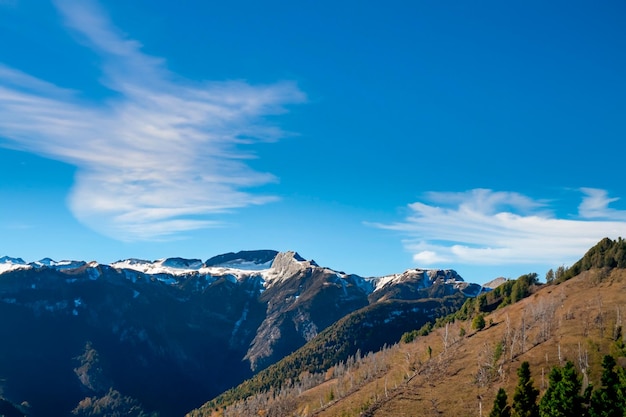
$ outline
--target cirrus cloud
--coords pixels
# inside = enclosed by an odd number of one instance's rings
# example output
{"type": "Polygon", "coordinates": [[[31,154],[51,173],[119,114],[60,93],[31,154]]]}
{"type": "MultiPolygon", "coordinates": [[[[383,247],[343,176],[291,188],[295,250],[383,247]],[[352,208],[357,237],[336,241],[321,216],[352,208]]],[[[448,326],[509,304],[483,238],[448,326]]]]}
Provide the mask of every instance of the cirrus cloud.
{"type": "Polygon", "coordinates": [[[183,80],[166,70],[164,60],[143,54],[140,42],[129,39],[113,26],[96,3],[89,1],[57,0],[55,4],[68,27],[76,34],[81,42],[101,57],[103,75],[101,83],[116,94],[115,98],[96,103],[80,99],[78,92],[65,89],[0,63],[0,136],[8,140],[5,145],[71,164],[77,168],[75,182],[68,200],[71,211],[81,222],[106,235],[125,240],[164,238],[185,231],[219,225],[215,215],[229,210],[273,201],[275,197],[250,193],[247,189],[276,181],[272,174],[255,171],[245,162],[254,156],[241,148],[258,141],[274,141],[285,135],[283,131],[264,122],[265,116],[283,113],[285,104],[303,102],[306,96],[291,82],[281,82],[270,85],[251,85],[243,81],[201,83],[183,80]]]}
{"type": "Polygon", "coordinates": [[[380,228],[401,232],[406,237],[403,242],[406,249],[411,252],[416,263],[427,265],[439,265],[452,263],[482,265],[529,264],[568,264],[578,259],[592,246],[604,237],[626,236],[626,211],[616,210],[608,206],[618,198],[610,198],[605,190],[581,188],[583,196],[577,215],[571,218],[557,218],[550,209],[551,201],[538,201],[516,192],[500,192],[487,189],[475,189],[460,193],[433,192],[425,194],[424,201],[408,204],[409,211],[404,221],[391,224],[375,224],[380,228]]]}

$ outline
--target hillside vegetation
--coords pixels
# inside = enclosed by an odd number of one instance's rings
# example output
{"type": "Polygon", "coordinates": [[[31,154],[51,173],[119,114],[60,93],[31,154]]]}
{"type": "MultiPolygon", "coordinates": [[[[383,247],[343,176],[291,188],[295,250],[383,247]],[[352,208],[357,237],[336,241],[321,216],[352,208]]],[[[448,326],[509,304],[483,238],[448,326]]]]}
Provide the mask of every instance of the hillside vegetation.
{"type": "Polygon", "coordinates": [[[513,399],[518,379],[518,369],[527,362],[540,399],[547,394],[554,369],[565,369],[569,361],[580,378],[581,390],[591,386],[598,390],[602,387],[603,360],[607,354],[617,359],[618,370],[626,366],[626,351],[622,327],[623,310],[626,303],[626,271],[621,267],[625,253],[623,240],[613,241],[605,239],[592,248],[584,257],[550,285],[538,285],[535,273],[504,283],[499,290],[466,302],[458,311],[430,324],[406,341],[387,346],[376,354],[354,354],[324,372],[295,368],[300,372],[297,377],[284,380],[280,388],[251,392],[242,400],[230,404],[213,402],[190,415],[235,416],[239,415],[288,416],[411,416],[448,415],[465,416],[488,415],[499,392],[513,399]]]}
{"type": "Polygon", "coordinates": [[[189,415],[196,416],[211,414],[213,409],[219,409],[259,393],[288,391],[302,384],[310,384],[311,381],[306,381],[308,376],[323,373],[337,364],[344,363],[355,356],[360,357],[360,352],[375,352],[385,345],[395,343],[410,326],[423,324],[428,321],[457,310],[466,298],[460,294],[440,299],[430,299],[406,301],[402,300],[385,301],[364,308],[342,319],[322,332],[305,346],[236,387],[226,392],[208,403],[199,411],[194,411],[189,415]]]}
{"type": "Polygon", "coordinates": [[[568,269],[560,276],[555,278],[557,283],[565,281],[583,272],[594,268],[599,269],[626,268],[626,241],[620,237],[614,241],[608,238],[603,239],[586,253],[582,258],[568,269]]]}

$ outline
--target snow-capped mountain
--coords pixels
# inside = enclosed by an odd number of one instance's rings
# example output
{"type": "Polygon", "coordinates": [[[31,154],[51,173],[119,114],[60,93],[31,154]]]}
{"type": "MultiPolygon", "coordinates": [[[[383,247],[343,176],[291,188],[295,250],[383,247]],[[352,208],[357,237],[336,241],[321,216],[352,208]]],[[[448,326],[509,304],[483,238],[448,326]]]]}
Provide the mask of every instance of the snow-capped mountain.
{"type": "MultiPolygon", "coordinates": [[[[98,268],[108,267],[121,272],[131,279],[136,279],[138,272],[144,275],[153,277],[173,285],[180,284],[191,277],[203,277],[211,281],[225,277],[240,282],[247,279],[260,278],[265,289],[308,268],[321,268],[314,261],[307,261],[296,252],[281,253],[270,250],[260,250],[258,251],[244,251],[219,255],[209,259],[205,262],[199,259],[168,258],[151,261],[133,258],[117,261],[107,265],[91,262],[72,260],[57,261],[47,258],[28,263],[21,258],[14,258],[6,256],[0,258],[0,274],[19,269],[38,269],[47,268],[68,272],[77,271],[84,267],[96,270],[90,276],[101,274],[98,268]]],[[[368,295],[400,285],[409,285],[418,289],[426,289],[438,282],[451,286],[464,292],[469,296],[474,296],[485,289],[481,286],[466,283],[460,275],[453,270],[421,269],[413,269],[387,276],[366,278],[335,271],[329,268],[322,268],[327,273],[336,275],[339,279],[350,280],[368,295]]]]}
{"type": "MultiPolygon", "coordinates": [[[[85,396],[103,395],[104,383],[88,383],[90,372],[95,372],[124,394],[140,400],[149,410],[159,410],[162,416],[181,414],[299,348],[338,320],[363,309],[384,303],[389,313],[379,321],[384,328],[379,343],[392,343],[419,321],[434,319],[444,304],[413,305],[412,301],[457,296],[459,302],[482,291],[482,287],[466,283],[455,271],[414,269],[385,277],[362,277],[333,270],[305,259],[296,253],[262,250],[223,254],[206,260],[175,258],[155,260],[126,259],[109,264],[94,262],[44,259],[28,263],[19,258],[0,257],[0,315],[11,320],[0,321],[0,333],[16,336],[15,344],[3,343],[0,349],[0,376],[6,380],[5,395],[17,404],[27,400],[35,415],[52,415],[41,411],[54,407],[65,410],[58,415],[66,414],[85,396]],[[100,365],[86,368],[77,379],[75,358],[79,357],[87,345],[102,357],[100,365]],[[31,391],[28,375],[34,375],[64,390],[65,394],[43,396],[31,391]]],[[[354,341],[355,350],[366,341],[354,341]]],[[[366,321],[369,309],[360,315],[366,321]]]]}
{"type": "Polygon", "coordinates": [[[13,258],[6,256],[0,257],[0,274],[13,270],[30,268],[23,259],[19,258],[13,258]]]}

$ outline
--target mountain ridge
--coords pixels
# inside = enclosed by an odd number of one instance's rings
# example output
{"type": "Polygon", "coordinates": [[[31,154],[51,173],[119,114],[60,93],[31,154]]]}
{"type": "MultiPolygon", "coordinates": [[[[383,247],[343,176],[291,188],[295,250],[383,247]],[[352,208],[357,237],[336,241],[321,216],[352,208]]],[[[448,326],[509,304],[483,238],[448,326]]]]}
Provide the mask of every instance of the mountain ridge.
{"type": "MultiPolygon", "coordinates": [[[[205,261],[173,257],[150,261],[130,258],[104,265],[95,261],[55,261],[49,258],[27,263],[21,258],[0,257],[0,315],[15,318],[0,325],[0,333],[21,335],[20,342],[30,347],[26,350],[15,343],[4,344],[0,352],[0,384],[6,398],[17,404],[26,401],[31,405],[29,416],[52,415],[48,410],[59,410],[58,415],[68,415],[77,403],[89,396],[91,404],[100,404],[108,396],[137,400],[148,410],[158,410],[163,417],[181,415],[290,354],[344,317],[367,306],[381,306],[366,311],[359,323],[376,323],[377,328],[393,324],[396,330],[388,333],[389,339],[376,339],[376,343],[391,340],[421,317],[431,317],[440,304],[424,304],[427,308],[412,312],[413,307],[400,302],[457,294],[460,299],[483,291],[481,286],[465,282],[456,271],[414,269],[384,277],[362,277],[319,266],[316,262],[306,260],[294,251],[281,252],[264,250],[222,254],[205,261]],[[31,390],[33,377],[59,388],[55,396],[37,394],[31,390]],[[75,363],[77,357],[98,357],[101,365],[75,363]],[[73,369],[90,369],[101,377],[87,378],[84,371],[79,379],[73,369]],[[104,390],[105,383],[85,384],[90,380],[107,381],[113,391],[104,390]],[[43,355],[37,346],[47,346],[43,355]],[[46,378],[40,375],[41,370],[48,370],[46,378]]],[[[372,338],[362,349],[378,349],[372,338]]]]}
{"type": "MultiPolygon", "coordinates": [[[[199,259],[177,257],[156,259],[151,261],[137,258],[129,258],[113,262],[109,264],[103,264],[96,261],[72,260],[66,260],[56,261],[47,257],[37,261],[27,262],[20,258],[5,256],[0,257],[0,274],[18,269],[43,268],[49,268],[57,270],[75,270],[82,267],[96,268],[100,266],[109,267],[118,270],[130,270],[152,275],[166,274],[164,275],[182,276],[194,273],[219,276],[229,273],[241,275],[240,271],[262,271],[272,269],[277,256],[283,268],[289,264],[291,259],[300,263],[307,262],[314,267],[320,267],[314,260],[307,260],[294,251],[279,252],[272,250],[252,250],[247,251],[231,252],[211,257],[204,262],[199,259]]],[[[374,284],[369,291],[373,292],[382,288],[389,283],[396,284],[403,282],[417,282],[416,275],[421,273],[426,286],[439,278],[463,288],[470,287],[480,284],[465,283],[464,279],[455,271],[451,269],[434,269],[412,268],[400,273],[381,276],[363,277],[353,274],[348,274],[325,267],[323,268],[335,272],[340,276],[348,276],[357,277],[365,282],[374,284]]],[[[289,271],[282,271],[271,275],[285,275],[289,271]]],[[[469,293],[477,291],[475,286],[469,293]]],[[[364,288],[371,287],[366,283],[364,288]]]]}

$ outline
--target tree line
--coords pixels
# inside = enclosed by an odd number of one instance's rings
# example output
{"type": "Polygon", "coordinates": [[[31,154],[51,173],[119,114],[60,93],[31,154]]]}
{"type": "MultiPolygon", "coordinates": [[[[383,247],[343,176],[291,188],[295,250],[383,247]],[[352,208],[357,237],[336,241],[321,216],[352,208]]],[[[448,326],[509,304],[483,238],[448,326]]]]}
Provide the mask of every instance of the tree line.
{"type": "Polygon", "coordinates": [[[623,238],[619,237],[616,241],[609,238],[604,238],[588,251],[582,258],[569,268],[559,267],[556,272],[550,269],[546,275],[546,281],[549,283],[560,283],[576,276],[582,272],[595,268],[601,269],[606,268],[610,269],[615,268],[626,268],[626,242],[623,238]]]}
{"type": "Polygon", "coordinates": [[[623,368],[618,366],[614,357],[610,355],[605,355],[601,364],[603,369],[599,386],[595,391],[591,384],[583,387],[583,380],[572,362],[568,361],[564,366],[554,366],[549,375],[549,385],[543,396],[539,399],[540,390],[535,387],[528,362],[523,362],[517,372],[518,378],[518,383],[514,391],[512,403],[508,404],[508,396],[504,389],[500,388],[497,394],[489,417],[623,417],[626,413],[626,373],[623,368]]]}
{"type": "Polygon", "coordinates": [[[521,276],[514,280],[508,280],[501,285],[490,291],[479,295],[475,298],[470,297],[466,299],[460,308],[456,311],[447,315],[443,315],[430,322],[425,323],[421,328],[407,332],[402,335],[400,340],[405,343],[409,343],[421,336],[426,336],[435,329],[439,328],[443,328],[449,323],[453,323],[458,320],[463,321],[472,320],[472,328],[479,330],[483,329],[486,325],[484,314],[517,302],[529,296],[539,284],[537,273],[528,273],[521,276]]]}

